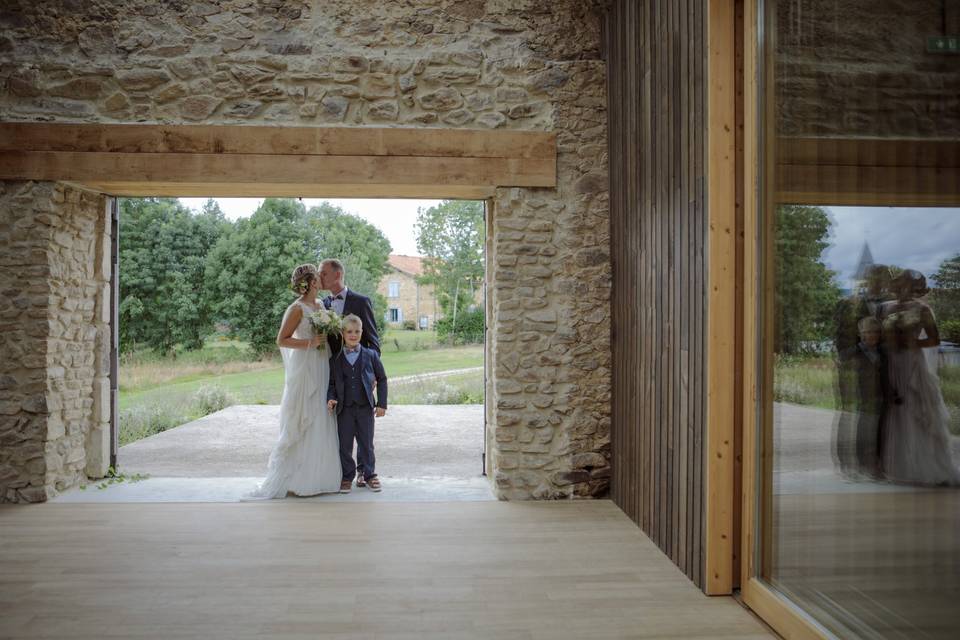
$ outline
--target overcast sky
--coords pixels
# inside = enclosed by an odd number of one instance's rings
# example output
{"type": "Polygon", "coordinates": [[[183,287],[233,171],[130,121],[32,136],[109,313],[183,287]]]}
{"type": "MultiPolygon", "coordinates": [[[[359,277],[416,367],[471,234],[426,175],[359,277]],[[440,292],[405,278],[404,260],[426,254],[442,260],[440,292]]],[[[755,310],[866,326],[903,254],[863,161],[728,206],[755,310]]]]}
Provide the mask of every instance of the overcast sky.
{"type": "Polygon", "coordinates": [[[824,252],[824,260],[829,267],[837,272],[841,286],[847,287],[859,261],[864,242],[868,242],[875,263],[915,269],[930,277],[944,260],[960,253],[960,208],[837,207],[829,207],[833,222],[831,246],[824,252]]]}
{"type": "MultiPolygon", "coordinates": [[[[427,208],[439,204],[441,200],[385,199],[320,199],[304,198],[303,203],[308,208],[317,205],[324,200],[366,220],[381,230],[391,243],[393,254],[418,255],[414,226],[417,218],[417,211],[419,207],[427,208]]],[[[215,198],[226,217],[233,220],[251,215],[261,202],[263,198],[215,198]]],[[[193,209],[199,210],[208,198],[179,198],[181,202],[193,209]]]]}
{"type": "MultiPolygon", "coordinates": [[[[834,224],[831,231],[831,246],[825,251],[824,260],[829,267],[837,272],[841,286],[849,287],[865,241],[869,244],[875,262],[915,269],[930,277],[942,261],[960,253],[960,208],[832,207],[829,211],[834,224]]],[[[379,228],[391,242],[393,253],[418,256],[414,228],[418,208],[435,206],[440,200],[387,199],[326,199],[331,203],[363,218],[379,228]]],[[[216,198],[222,210],[232,220],[250,215],[263,200],[255,198],[216,198]]],[[[206,198],[180,198],[183,203],[194,209],[200,209],[206,198]]],[[[321,203],[321,199],[303,199],[305,206],[309,207],[321,203]]]]}

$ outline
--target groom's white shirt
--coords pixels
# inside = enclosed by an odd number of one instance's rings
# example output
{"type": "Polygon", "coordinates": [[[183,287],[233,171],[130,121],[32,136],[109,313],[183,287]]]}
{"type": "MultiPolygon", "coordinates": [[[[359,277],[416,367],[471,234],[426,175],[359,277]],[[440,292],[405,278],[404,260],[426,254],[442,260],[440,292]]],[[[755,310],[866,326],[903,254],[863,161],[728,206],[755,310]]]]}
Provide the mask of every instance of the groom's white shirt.
{"type": "MultiPolygon", "coordinates": [[[[331,307],[337,314],[342,316],[345,303],[345,299],[347,294],[347,288],[345,285],[342,290],[338,295],[343,297],[340,299],[332,299],[331,303],[331,307]]],[[[335,298],[333,294],[331,294],[331,298],[335,298]]]]}

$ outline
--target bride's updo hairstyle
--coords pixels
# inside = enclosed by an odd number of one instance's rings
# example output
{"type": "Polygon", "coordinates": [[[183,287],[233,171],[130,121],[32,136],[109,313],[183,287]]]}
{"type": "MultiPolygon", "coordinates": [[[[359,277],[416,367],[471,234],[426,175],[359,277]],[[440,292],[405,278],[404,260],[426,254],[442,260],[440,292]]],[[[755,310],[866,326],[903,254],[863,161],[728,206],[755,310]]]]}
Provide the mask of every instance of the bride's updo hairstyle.
{"type": "Polygon", "coordinates": [[[312,281],[316,276],[318,272],[316,266],[311,264],[304,264],[295,268],[291,276],[290,287],[292,291],[299,295],[305,294],[309,289],[312,281]]]}

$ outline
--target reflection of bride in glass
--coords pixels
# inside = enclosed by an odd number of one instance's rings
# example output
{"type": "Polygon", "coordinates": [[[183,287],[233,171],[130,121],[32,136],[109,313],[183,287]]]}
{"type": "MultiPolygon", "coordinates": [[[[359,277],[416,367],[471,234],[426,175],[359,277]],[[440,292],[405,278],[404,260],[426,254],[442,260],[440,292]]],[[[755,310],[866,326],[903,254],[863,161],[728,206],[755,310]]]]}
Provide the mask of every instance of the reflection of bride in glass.
{"type": "Polygon", "coordinates": [[[883,303],[881,310],[883,341],[888,360],[889,397],[884,411],[882,445],[883,470],[887,478],[893,481],[929,485],[960,485],[960,470],[952,459],[948,427],[949,414],[941,394],[937,378],[928,368],[924,348],[940,346],[939,334],[932,310],[920,297],[928,292],[925,276],[909,268],[894,279],[893,286],[897,299],[883,303]]]}

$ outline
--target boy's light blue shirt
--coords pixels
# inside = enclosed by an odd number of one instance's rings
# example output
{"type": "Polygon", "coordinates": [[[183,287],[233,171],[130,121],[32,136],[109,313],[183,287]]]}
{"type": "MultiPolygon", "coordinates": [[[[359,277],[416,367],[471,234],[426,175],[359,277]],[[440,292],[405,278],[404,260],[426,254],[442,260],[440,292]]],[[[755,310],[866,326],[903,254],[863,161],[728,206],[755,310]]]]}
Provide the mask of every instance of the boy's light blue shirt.
{"type": "Polygon", "coordinates": [[[359,357],[360,353],[360,345],[358,344],[356,348],[352,350],[345,346],[344,347],[344,354],[350,366],[353,366],[359,357]]]}

